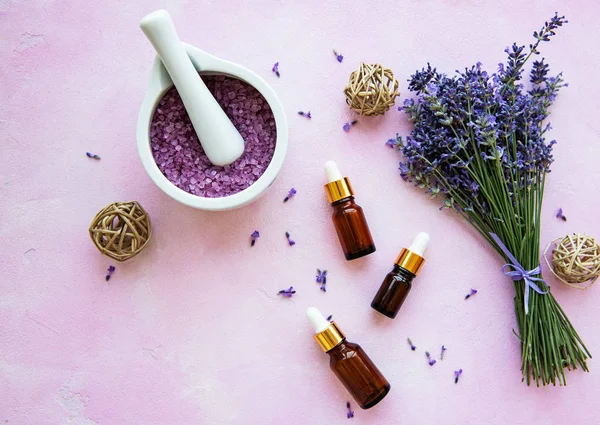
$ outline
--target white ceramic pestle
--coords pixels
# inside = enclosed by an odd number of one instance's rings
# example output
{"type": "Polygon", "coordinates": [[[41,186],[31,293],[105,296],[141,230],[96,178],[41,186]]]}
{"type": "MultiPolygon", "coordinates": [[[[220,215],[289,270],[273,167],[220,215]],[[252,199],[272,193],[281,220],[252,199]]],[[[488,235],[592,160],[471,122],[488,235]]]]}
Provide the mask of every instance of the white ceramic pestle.
{"type": "Polygon", "coordinates": [[[222,166],[230,164],[237,160],[244,152],[244,140],[210,92],[200,77],[177,34],[172,20],[167,10],[158,10],[144,17],[140,22],[140,27],[156,51],[173,82],[183,102],[197,135],[206,155],[213,165],[222,166]]]}

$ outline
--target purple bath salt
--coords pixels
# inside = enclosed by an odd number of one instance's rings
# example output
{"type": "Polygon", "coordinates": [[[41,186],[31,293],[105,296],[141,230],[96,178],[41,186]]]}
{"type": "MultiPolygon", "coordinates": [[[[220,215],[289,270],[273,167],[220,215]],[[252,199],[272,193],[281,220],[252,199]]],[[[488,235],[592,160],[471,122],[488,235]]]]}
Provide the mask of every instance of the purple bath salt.
{"type": "Polygon", "coordinates": [[[203,150],[180,97],[175,87],[171,88],[160,100],[153,117],[150,128],[150,142],[154,158],[160,170],[174,185],[187,192],[198,196],[211,198],[228,196],[244,190],[254,183],[265,171],[273,157],[276,141],[276,129],[273,113],[264,97],[252,86],[236,78],[215,75],[202,77],[208,88],[232,122],[245,141],[245,150],[242,156],[232,164],[222,167],[212,165],[203,150]]]}

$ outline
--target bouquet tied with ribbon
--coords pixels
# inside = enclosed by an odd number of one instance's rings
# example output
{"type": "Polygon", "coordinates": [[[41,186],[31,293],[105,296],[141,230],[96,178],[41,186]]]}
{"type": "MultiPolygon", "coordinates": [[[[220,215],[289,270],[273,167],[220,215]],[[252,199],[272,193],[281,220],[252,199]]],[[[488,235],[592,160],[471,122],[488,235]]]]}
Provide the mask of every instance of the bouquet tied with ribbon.
{"type": "Polygon", "coordinates": [[[395,144],[404,156],[399,168],[402,178],[415,184],[434,198],[441,198],[444,208],[451,208],[467,220],[508,262],[501,270],[513,280],[516,291],[515,305],[522,355],[522,377],[528,383],[566,385],[565,370],[580,367],[587,372],[586,361],[591,355],[541,276],[540,261],[540,220],[545,179],[553,161],[552,150],[555,140],[547,142],[545,137],[551,125],[542,125],[560,88],[566,86],[561,75],[549,76],[549,67],[542,59],[533,61],[528,90],[522,82],[523,68],[529,59],[539,54],[538,48],[542,42],[549,41],[557,29],[567,22],[564,17],[556,14],[540,30],[533,33],[535,40],[528,48],[514,44],[505,50],[508,55],[507,64],[500,64],[497,72],[488,74],[479,63],[451,77],[438,72],[429,65],[411,76],[408,89],[416,93],[416,98],[406,100],[401,108],[408,116],[414,127],[407,138],[396,137],[395,144]]]}

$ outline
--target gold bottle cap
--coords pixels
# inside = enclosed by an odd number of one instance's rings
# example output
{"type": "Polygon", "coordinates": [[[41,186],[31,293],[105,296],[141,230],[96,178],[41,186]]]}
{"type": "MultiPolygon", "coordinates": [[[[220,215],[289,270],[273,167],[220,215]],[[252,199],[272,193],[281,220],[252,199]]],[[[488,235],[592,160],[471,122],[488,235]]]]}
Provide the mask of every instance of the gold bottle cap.
{"type": "Polygon", "coordinates": [[[425,259],[407,248],[403,248],[397,258],[395,264],[404,269],[408,271],[416,276],[424,263],[425,259]]]}
{"type": "Polygon", "coordinates": [[[329,351],[341,343],[345,338],[345,336],[341,330],[337,326],[335,322],[331,322],[329,326],[322,331],[314,335],[314,338],[323,350],[323,351],[327,352],[329,351]]]}
{"type": "Polygon", "coordinates": [[[348,177],[344,177],[343,179],[336,180],[328,183],[324,185],[329,202],[332,203],[336,202],[342,199],[355,195],[348,177]]]}

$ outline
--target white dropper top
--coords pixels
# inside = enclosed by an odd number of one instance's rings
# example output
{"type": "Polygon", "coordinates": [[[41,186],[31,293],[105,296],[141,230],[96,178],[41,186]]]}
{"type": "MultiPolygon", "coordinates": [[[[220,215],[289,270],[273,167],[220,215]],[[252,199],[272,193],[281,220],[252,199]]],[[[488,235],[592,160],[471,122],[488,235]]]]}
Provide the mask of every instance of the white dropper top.
{"type": "Polygon", "coordinates": [[[325,163],[325,171],[327,176],[328,182],[331,182],[344,179],[343,178],[343,177],[336,162],[332,160],[330,160],[325,163]]]}
{"type": "Polygon", "coordinates": [[[429,233],[421,232],[416,235],[411,245],[408,249],[414,253],[422,257],[430,240],[429,233]]]}
{"type": "Polygon", "coordinates": [[[307,317],[314,329],[315,333],[319,333],[323,331],[332,324],[322,315],[322,313],[315,307],[309,307],[306,312],[307,317]]]}
{"type": "Polygon", "coordinates": [[[222,166],[230,164],[238,159],[244,153],[244,140],[208,89],[186,52],[185,48],[178,36],[169,13],[165,10],[158,10],[144,17],[140,22],[140,27],[153,46],[170,76],[181,98],[205,153],[212,164],[222,166]]]}

